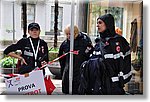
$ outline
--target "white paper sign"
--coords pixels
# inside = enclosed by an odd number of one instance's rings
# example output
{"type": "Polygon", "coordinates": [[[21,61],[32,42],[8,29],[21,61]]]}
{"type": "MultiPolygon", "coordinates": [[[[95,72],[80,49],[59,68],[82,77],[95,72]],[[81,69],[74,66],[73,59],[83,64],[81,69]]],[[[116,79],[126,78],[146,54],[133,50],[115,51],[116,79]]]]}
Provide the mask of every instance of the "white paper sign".
{"type": "Polygon", "coordinates": [[[19,94],[23,95],[21,94],[30,95],[44,95],[48,93],[46,91],[44,79],[43,72],[42,70],[38,70],[36,71],[31,72],[30,71],[29,76],[25,77],[25,75],[19,75],[19,76],[8,79],[5,80],[6,86],[6,94],[10,94],[12,95],[16,94],[21,95],[19,94]]]}

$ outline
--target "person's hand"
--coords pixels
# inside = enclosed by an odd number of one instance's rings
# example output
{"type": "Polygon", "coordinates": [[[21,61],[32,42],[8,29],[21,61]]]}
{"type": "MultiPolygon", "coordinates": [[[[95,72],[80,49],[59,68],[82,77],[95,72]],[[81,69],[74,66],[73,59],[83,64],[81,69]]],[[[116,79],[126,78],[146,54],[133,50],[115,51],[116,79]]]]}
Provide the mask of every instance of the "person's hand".
{"type": "Polygon", "coordinates": [[[19,59],[21,62],[21,66],[23,64],[27,65],[27,64],[24,58],[22,57],[19,58],[19,59]]]}
{"type": "Polygon", "coordinates": [[[46,67],[44,66],[48,63],[46,61],[42,61],[41,63],[42,67],[40,68],[46,67]]]}

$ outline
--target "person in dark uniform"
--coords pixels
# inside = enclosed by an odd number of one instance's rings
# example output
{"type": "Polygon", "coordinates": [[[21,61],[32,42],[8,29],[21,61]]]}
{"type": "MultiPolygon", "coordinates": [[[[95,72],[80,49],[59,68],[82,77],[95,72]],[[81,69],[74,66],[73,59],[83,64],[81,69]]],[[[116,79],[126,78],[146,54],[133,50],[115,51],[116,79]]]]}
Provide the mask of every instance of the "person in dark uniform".
{"type": "Polygon", "coordinates": [[[23,38],[20,40],[15,44],[13,44],[9,46],[4,50],[4,54],[5,54],[12,57],[17,58],[18,58],[18,59],[21,63],[18,73],[21,74],[28,73],[35,69],[35,68],[40,67],[45,64],[49,61],[48,56],[48,48],[47,44],[44,40],[40,39],[39,34],[40,36],[40,27],[38,23],[30,23],[28,26],[28,32],[30,36],[27,38],[23,38]],[[18,51],[16,50],[21,50],[21,55],[19,55],[13,52],[18,51]]]}
{"type": "Polygon", "coordinates": [[[114,17],[110,14],[105,14],[107,15],[100,16],[97,20],[97,25],[98,31],[100,35],[99,43],[96,44],[94,48],[94,50],[92,56],[94,58],[99,57],[103,59],[103,61],[104,65],[105,65],[110,77],[111,82],[110,87],[110,93],[108,94],[125,94],[124,88],[124,84],[128,82],[131,78],[131,59],[130,48],[129,44],[124,37],[121,36],[115,32],[115,30],[114,17]]]}
{"type": "MultiPolygon", "coordinates": [[[[77,26],[75,24],[74,29],[74,49],[75,51],[79,50],[79,54],[77,55],[73,55],[73,83],[72,94],[78,94],[78,90],[80,77],[80,66],[84,61],[88,60],[92,49],[92,43],[90,39],[87,35],[82,33],[83,32],[79,32],[79,30],[77,26]]],[[[69,53],[68,55],[59,60],[61,68],[62,82],[62,92],[66,94],[69,94],[69,53]]],[[[60,46],[59,52],[58,56],[60,56],[70,51],[70,26],[67,26],[64,31],[66,35],[66,38],[68,38],[64,41],[63,42],[60,46]]]]}

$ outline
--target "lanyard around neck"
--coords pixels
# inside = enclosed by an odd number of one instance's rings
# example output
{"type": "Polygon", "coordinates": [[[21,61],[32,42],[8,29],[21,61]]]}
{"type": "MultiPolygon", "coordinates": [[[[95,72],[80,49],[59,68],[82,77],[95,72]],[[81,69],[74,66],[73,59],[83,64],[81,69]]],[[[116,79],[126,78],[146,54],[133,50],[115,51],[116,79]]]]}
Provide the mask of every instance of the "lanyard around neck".
{"type": "Polygon", "coordinates": [[[36,62],[38,52],[40,41],[41,40],[38,40],[38,44],[36,50],[34,48],[33,43],[30,37],[29,39],[33,50],[35,61],[35,68],[37,65],[37,60],[36,62]]]}

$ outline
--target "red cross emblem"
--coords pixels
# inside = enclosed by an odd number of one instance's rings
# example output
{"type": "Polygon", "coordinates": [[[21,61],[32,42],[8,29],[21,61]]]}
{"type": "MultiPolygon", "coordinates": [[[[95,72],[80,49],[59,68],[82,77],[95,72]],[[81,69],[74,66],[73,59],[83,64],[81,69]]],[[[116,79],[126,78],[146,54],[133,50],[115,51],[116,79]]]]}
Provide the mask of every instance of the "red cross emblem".
{"type": "Polygon", "coordinates": [[[120,46],[117,46],[116,49],[117,52],[120,52],[120,46]]]}

